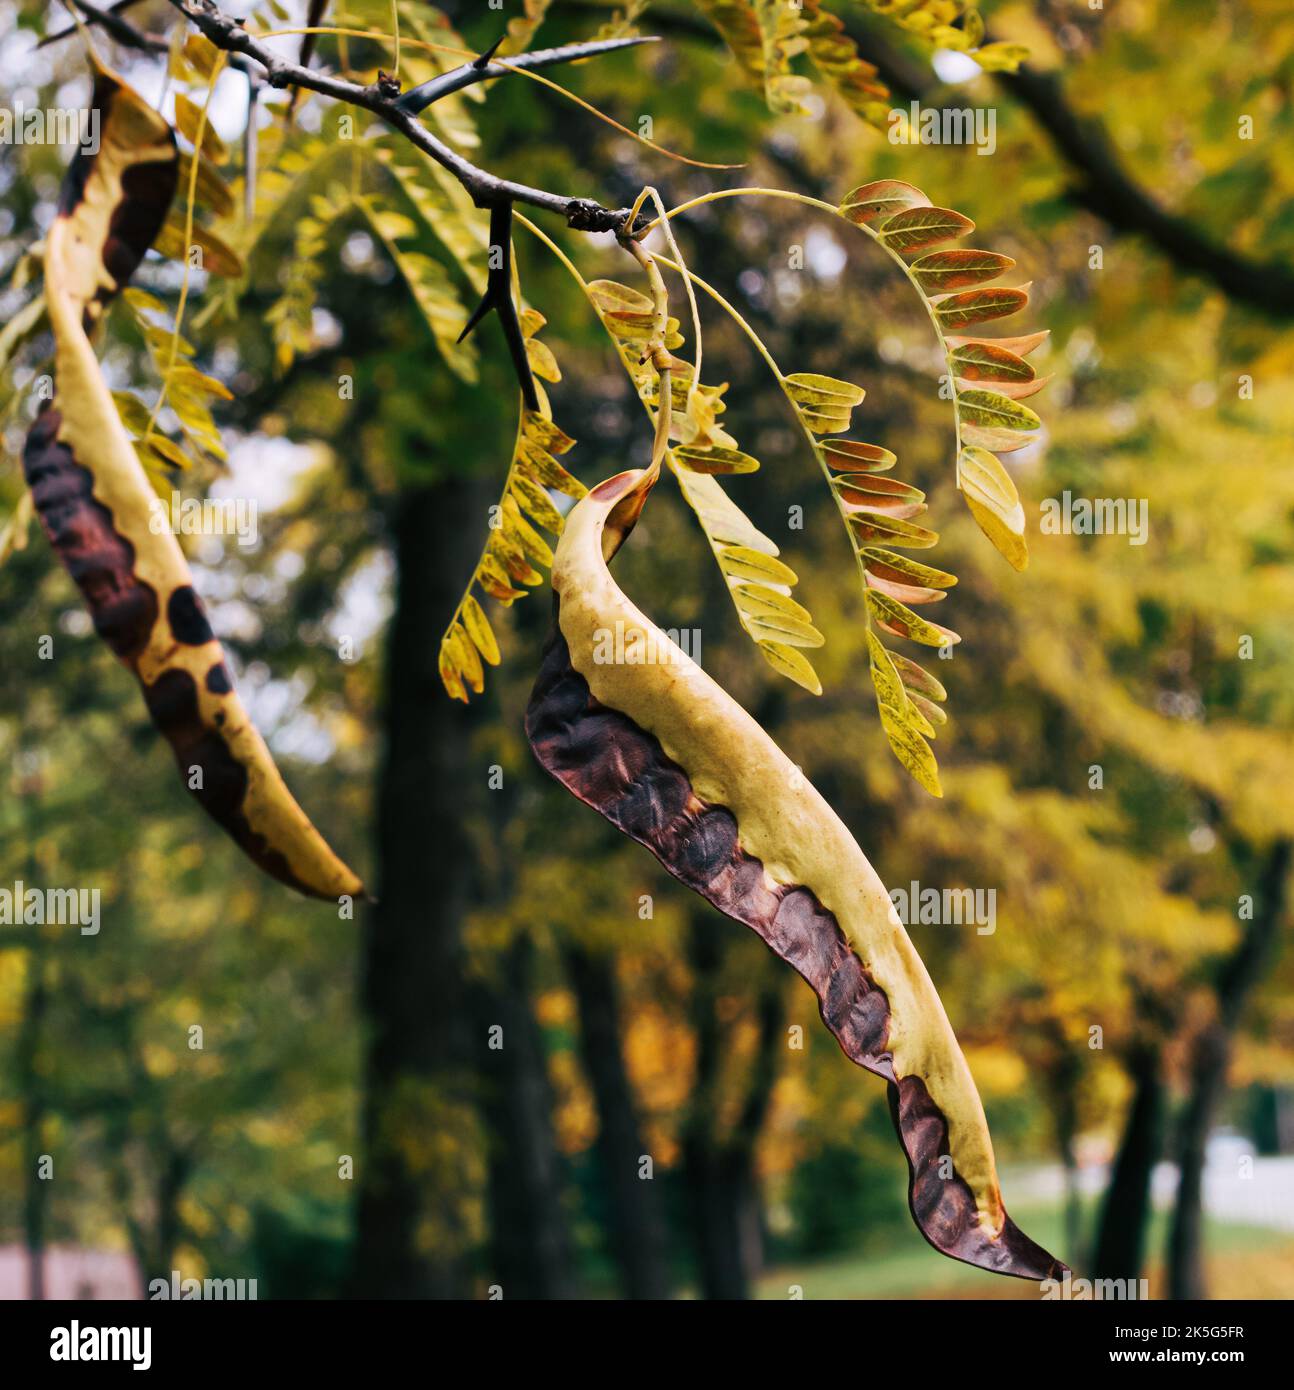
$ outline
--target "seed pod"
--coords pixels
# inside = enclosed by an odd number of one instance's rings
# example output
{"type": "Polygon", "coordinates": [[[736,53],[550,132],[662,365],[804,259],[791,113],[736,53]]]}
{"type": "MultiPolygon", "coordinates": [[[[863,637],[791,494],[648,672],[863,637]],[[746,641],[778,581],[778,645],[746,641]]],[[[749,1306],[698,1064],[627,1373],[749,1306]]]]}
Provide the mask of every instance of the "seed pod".
{"type": "Polygon", "coordinates": [[[360,880],[334,855],[290,793],[237,694],[177,541],[169,529],[153,527],[155,497],[105,383],[88,334],[137,267],[165,219],[177,183],[177,151],[167,122],[115,75],[97,66],[92,104],[100,114],[100,143],[96,154],[78,150],[64,180],[59,211],[46,239],[45,294],[55,341],[56,399],[42,410],[25,443],[24,470],[43,529],[84,597],[98,633],[139,679],[152,720],[171,744],[183,779],[201,804],[259,866],[279,880],[315,897],[333,898],[362,892],[360,880]]]}
{"type": "Polygon", "coordinates": [[[569,514],[555,558],[556,623],[527,712],[527,733],[539,762],[571,792],[652,851],[668,871],[733,919],[750,926],[813,987],[824,1020],[850,1059],[888,1081],[892,1113],[910,1168],[910,1205],[919,1230],[938,1251],[984,1269],[1028,1279],[1060,1278],[1065,1268],[1015,1226],[1003,1208],[985,1116],[973,1081],[936,991],[880,880],[843,823],[752,717],[623,595],[605,565],[634,523],[652,480],[633,470],[596,486],[569,514]],[[635,665],[597,662],[598,632],[615,631],[657,660],[635,665]]]}

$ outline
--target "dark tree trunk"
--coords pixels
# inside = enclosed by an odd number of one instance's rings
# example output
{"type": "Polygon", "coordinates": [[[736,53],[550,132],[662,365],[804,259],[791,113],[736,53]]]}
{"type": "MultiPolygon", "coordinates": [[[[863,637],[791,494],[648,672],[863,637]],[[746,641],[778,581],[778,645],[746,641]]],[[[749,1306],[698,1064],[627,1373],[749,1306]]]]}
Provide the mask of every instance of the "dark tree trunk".
{"type": "Polygon", "coordinates": [[[522,935],[507,951],[492,982],[474,989],[477,1036],[473,1045],[479,1052],[484,1116],[490,1129],[489,1190],[491,1238],[488,1283],[499,1287],[505,1299],[562,1299],[576,1296],[564,1200],[562,1167],[551,1127],[552,1099],[543,1040],[533,1012],[531,993],[533,943],[522,935]]]}
{"type": "MultiPolygon", "coordinates": [[[[23,1103],[23,1225],[27,1257],[28,1299],[39,1302],[45,1298],[44,1257],[46,1220],[50,1183],[37,1172],[42,1153],[47,1102],[46,1089],[40,1064],[43,1026],[49,1002],[44,944],[38,931],[33,933],[26,966],[27,987],[15,1057],[17,1089],[23,1103]]],[[[26,837],[26,873],[28,883],[40,881],[36,847],[40,826],[39,779],[34,777],[19,793],[26,837]]]]}
{"type": "Polygon", "coordinates": [[[1207,1296],[1203,1265],[1203,1230],[1202,1187],[1207,1141],[1226,1082],[1234,1036],[1253,988],[1261,978],[1278,942],[1286,907],[1286,886],[1291,860],[1291,841],[1281,839],[1269,850],[1261,864],[1253,897],[1253,915],[1235,951],[1222,965],[1216,984],[1216,1015],[1195,1040],[1190,1071],[1190,1095],[1177,1135],[1176,1150],[1180,1176],[1167,1247],[1169,1297],[1176,1299],[1201,1299],[1207,1296]]]}
{"type": "Polygon", "coordinates": [[[727,923],[699,912],[692,918],[689,953],[694,978],[693,1019],[697,1042],[697,1074],[682,1146],[697,1271],[702,1295],[709,1299],[746,1299],[762,1263],[762,1226],[755,1160],[757,1142],[766,1117],[780,1053],[783,1020],[781,964],[769,955],[758,998],[759,1042],[736,1124],[727,1136],[719,1134],[716,1126],[723,1055],[729,1040],[715,1010],[727,923]]]}
{"type": "Polygon", "coordinates": [[[746,1299],[749,1285],[741,1244],[738,1208],[745,1194],[739,1193],[731,1175],[725,1172],[714,1124],[723,1040],[715,1005],[722,953],[719,923],[697,910],[692,914],[687,950],[693,977],[691,1012],[696,1044],[696,1075],[682,1142],[682,1158],[696,1271],[702,1296],[708,1299],[746,1299]]]}
{"type": "Polygon", "coordinates": [[[757,1250],[752,1250],[750,1209],[752,1197],[746,1172],[728,1151],[693,1134],[684,1147],[683,1160],[688,1189],[691,1232],[701,1295],[710,1300],[744,1300],[749,1297],[752,1261],[757,1257],[757,1250]]]}
{"type": "Polygon", "coordinates": [[[1152,1174],[1162,1149],[1164,1100],[1159,1048],[1146,1043],[1135,1048],[1129,1059],[1129,1071],[1134,1083],[1134,1092],[1125,1121],[1125,1127],[1102,1208],[1093,1261],[1094,1278],[1136,1281],[1142,1277],[1147,1229],[1150,1214],[1152,1174]]]}
{"type": "Polygon", "coordinates": [[[50,1182],[39,1174],[46,1110],[45,1089],[40,1070],[39,1057],[43,1021],[48,1005],[45,963],[41,946],[37,943],[29,953],[28,968],[29,983],[17,1047],[16,1067],[19,1092],[23,1099],[24,1134],[22,1147],[24,1168],[23,1220],[28,1272],[27,1295],[30,1300],[39,1301],[45,1298],[44,1260],[46,1217],[50,1182]]]}
{"type": "Polygon", "coordinates": [[[1169,1298],[1196,1301],[1207,1297],[1203,1263],[1203,1221],[1202,1184],[1208,1134],[1223,1090],[1230,1057],[1230,1038],[1219,1023],[1214,1022],[1205,1027],[1194,1043],[1189,1076],[1189,1095],[1175,1142],[1179,1179],[1167,1246],[1169,1298]]]}
{"type": "Polygon", "coordinates": [[[1071,1259],[1076,1258],[1081,1239],[1081,1211],[1075,1143],[1078,1130],[1078,1088],[1081,1077],[1081,1067],[1077,1055],[1064,1036],[1063,1031],[1057,1029],[1055,1040],[1057,1047],[1047,1071],[1047,1101],[1051,1112],[1056,1143],[1064,1174],[1064,1212],[1065,1248],[1071,1259]]]}
{"type": "Polygon", "coordinates": [[[180,1210],[181,1198],[193,1172],[194,1164],[193,1156],[185,1150],[171,1148],[166,1152],[159,1171],[156,1194],[156,1248],[154,1254],[155,1277],[168,1277],[174,1266],[175,1253],[181,1241],[183,1226],[180,1210]]]}
{"type": "Polygon", "coordinates": [[[625,1297],[632,1299],[665,1299],[671,1294],[666,1244],[666,1226],[655,1179],[640,1176],[640,1163],[646,1151],[637,1116],[636,1105],[621,1046],[621,1016],[619,988],[613,961],[607,956],[573,944],[565,952],[567,970],[579,1007],[581,1057],[594,1097],[599,1120],[597,1156],[608,1194],[612,1243],[625,1297]]]}
{"type": "Polygon", "coordinates": [[[437,674],[437,638],[454,608],[480,536],[481,512],[473,486],[458,480],[405,492],[394,527],[398,595],[388,641],[386,684],[386,745],[378,792],[378,900],[364,915],[362,1004],[369,1030],[366,1045],[363,1115],[364,1152],[358,1167],[357,1227],[353,1281],[355,1294],[368,1297],[451,1298],[468,1294],[467,1258],[471,1238],[465,1209],[482,1160],[470,1074],[467,1005],[461,958],[461,924],[471,897],[475,867],[469,817],[474,799],[485,796],[485,776],[470,767],[464,708],[446,697],[437,674]]]}

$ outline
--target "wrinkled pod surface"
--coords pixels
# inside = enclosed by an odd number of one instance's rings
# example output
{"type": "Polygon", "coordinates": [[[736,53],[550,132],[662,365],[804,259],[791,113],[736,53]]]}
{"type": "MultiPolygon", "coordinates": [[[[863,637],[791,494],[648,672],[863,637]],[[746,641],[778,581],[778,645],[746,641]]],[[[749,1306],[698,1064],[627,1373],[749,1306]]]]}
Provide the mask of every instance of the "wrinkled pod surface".
{"type": "Polygon", "coordinates": [[[85,599],[98,633],[137,678],[153,722],[170,743],[186,787],[261,869],[306,894],[331,899],[362,892],[359,878],[334,854],[293,798],[236,691],[178,543],[170,529],[154,526],[155,495],[104,381],[91,338],[108,305],[129,280],[165,220],[177,183],[178,159],[175,138],[167,122],[116,76],[97,64],[92,105],[100,114],[100,142],[96,154],[78,150],[64,179],[58,212],[46,240],[45,291],[55,343],[55,394],[31,428],[24,450],[24,470],[43,529],[85,599]]]}
{"type": "Polygon", "coordinates": [[[565,787],[654,854],[669,872],[729,916],[750,927],[815,989],[824,1021],[850,1059],[888,1082],[892,1116],[910,1168],[910,1207],[920,1232],[941,1253],[987,1270],[1031,1280],[1061,1278],[1066,1268],[1014,1225],[1004,1209],[982,1104],[940,999],[878,876],[841,820],[756,722],[620,591],[606,565],[632,528],[653,482],[644,472],[630,471],[604,481],[575,506],[567,520],[553,565],[556,622],[526,714],[527,735],[538,760],[565,787]],[[617,634],[615,648],[651,654],[643,664],[605,662],[608,632],[617,634]]]}

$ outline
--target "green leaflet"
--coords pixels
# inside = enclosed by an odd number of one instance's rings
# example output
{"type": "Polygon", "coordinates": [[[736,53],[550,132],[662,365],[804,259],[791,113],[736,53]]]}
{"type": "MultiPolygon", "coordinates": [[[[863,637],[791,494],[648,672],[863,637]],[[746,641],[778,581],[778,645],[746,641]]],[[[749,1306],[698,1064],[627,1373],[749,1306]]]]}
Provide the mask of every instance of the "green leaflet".
{"type": "Polygon", "coordinates": [[[804,35],[806,24],[799,6],[792,6],[785,0],[754,0],[754,8],[762,37],[765,98],[771,111],[781,114],[801,114],[805,111],[804,99],[811,87],[809,80],[793,73],[791,65],[794,58],[809,49],[809,41],[804,35]]]}
{"type": "Polygon", "coordinates": [[[821,683],[811,663],[795,648],[778,642],[761,640],[758,646],[771,667],[779,673],[815,695],[823,693],[821,683]]]}
{"type": "MultiPolygon", "coordinates": [[[[672,422],[671,437],[684,441],[668,450],[666,458],[684,496],[697,518],[724,577],[741,624],[775,671],[818,695],[822,687],[810,662],[795,648],[797,642],[810,647],[822,644],[809,612],[789,597],[798,576],[778,559],[778,547],[752,523],[718,483],[714,474],[755,471],[759,461],[739,450],[729,436],[712,423],[712,414],[724,409],[720,396],[725,389],[698,385],[694,400],[711,419],[704,438],[697,438],[697,425],[683,413],[694,369],[678,360],[671,371],[672,422]]],[[[657,374],[628,333],[646,320],[649,333],[654,304],[638,291],[614,281],[600,280],[588,283],[585,290],[640,397],[649,410],[659,395],[657,374]]],[[[858,390],[831,378],[804,377],[800,390],[835,397],[841,387],[847,399],[858,390]]],[[[667,347],[682,345],[674,319],[674,342],[667,338],[667,347]]]]}
{"type": "MultiPolygon", "coordinates": [[[[480,658],[494,666],[500,661],[499,644],[481,604],[472,591],[474,587],[506,608],[525,595],[527,587],[542,583],[544,576],[535,566],[552,567],[553,549],[538,527],[560,536],[565,521],[549,493],[549,488],[580,500],[587,491],[556,458],[573,448],[574,440],[552,422],[546,396],[540,391],[540,412],[532,412],[522,404],[513,454],[488,536],[464,595],[443,637],[437,662],[443,684],[451,697],[467,702],[469,689],[478,693],[484,688],[480,658]]],[[[530,308],[520,318],[529,349],[546,318],[530,308]]]]}
{"type": "Polygon", "coordinates": [[[815,694],[821,694],[821,684],[810,662],[795,648],[821,646],[823,638],[813,625],[809,611],[790,597],[790,591],[797,582],[797,574],[777,558],[777,546],[753,525],[711,475],[693,472],[675,449],[670,451],[671,466],[685,498],[695,513],[723,573],[742,625],[774,670],[815,694]]]}
{"type": "Polygon", "coordinates": [[[896,667],[895,660],[875,635],[868,631],[870,670],[882,725],[892,750],[902,765],[925,790],[937,797],[942,797],[936,759],[926,740],[925,730],[931,727],[912,702],[896,667]]]}
{"type": "MultiPolygon", "coordinates": [[[[1028,302],[1028,286],[972,288],[1005,272],[1015,264],[1010,257],[978,249],[960,248],[927,253],[909,264],[903,255],[969,233],[974,223],[953,210],[935,207],[921,190],[897,180],[879,180],[852,190],[841,202],[838,212],[882,246],[904,270],[930,310],[955,394],[956,457],[959,486],[976,522],[1014,568],[1023,569],[1027,563],[1023,510],[1013,483],[995,455],[1025,447],[1042,420],[1020,401],[1046,384],[1023,358],[1040,343],[1045,333],[996,340],[952,335],[957,330],[1011,315],[1028,302]],[[996,383],[1000,389],[981,387],[978,382],[996,383]]],[[[934,533],[917,528],[905,535],[912,513],[899,506],[876,504],[849,517],[862,543],[910,547],[934,544],[934,533]]],[[[927,35],[948,46],[981,52],[982,25],[967,12],[961,30],[943,34],[950,15],[919,1],[904,8],[904,27],[912,27],[920,17],[933,22],[927,35]],[[960,45],[950,36],[962,33],[960,45]]],[[[907,584],[905,577],[879,571],[880,586],[897,602],[894,586],[907,584]]],[[[865,487],[859,482],[848,495],[851,503],[865,502],[865,487]]],[[[833,468],[845,469],[847,458],[829,458],[833,468]]]]}
{"type": "Polygon", "coordinates": [[[0,566],[4,565],[11,555],[27,548],[30,526],[35,514],[32,496],[29,489],[25,489],[14,509],[0,529],[0,566]]]}
{"type": "MultiPolygon", "coordinates": [[[[724,39],[750,83],[763,89],[770,109],[780,113],[800,113],[810,82],[791,71],[791,61],[802,52],[854,112],[874,127],[885,128],[893,100],[875,65],[863,57],[829,0],[695,0],[724,39]]],[[[979,11],[965,0],[860,0],[874,13],[899,26],[929,49],[944,48],[972,54],[986,71],[1014,71],[1029,52],[1022,45],[1001,43],[983,45],[984,27],[979,11]]],[[[637,17],[639,6],[636,2],[627,22],[637,17]]]]}
{"type": "Polygon", "coordinates": [[[363,196],[355,201],[381,240],[404,279],[448,366],[462,380],[472,382],[479,380],[478,356],[472,341],[460,343],[458,337],[467,318],[467,311],[446,269],[439,261],[402,243],[418,237],[418,227],[407,217],[386,207],[371,196],[363,196]]]}
{"type": "Polygon", "coordinates": [[[889,596],[874,589],[869,589],[866,596],[868,604],[880,625],[896,635],[934,647],[954,646],[961,638],[952,631],[921,617],[904,604],[889,596]]]}
{"type": "Polygon", "coordinates": [[[920,249],[967,234],[974,229],[974,222],[953,210],[927,206],[908,208],[896,213],[880,224],[878,236],[888,248],[897,251],[908,252],[920,249]]]}
{"type": "Polygon", "coordinates": [[[223,278],[236,278],[243,274],[243,265],[237,253],[215,233],[195,222],[189,230],[186,240],[185,216],[182,209],[173,208],[154,243],[154,248],[163,256],[182,262],[188,261],[195,268],[223,278]]]}
{"type": "Polygon", "coordinates": [[[833,488],[844,504],[907,520],[928,510],[924,505],[925,494],[914,486],[895,479],[873,474],[839,474],[832,477],[833,488]]]}
{"type": "Polygon", "coordinates": [[[203,127],[203,108],[195,103],[182,92],[175,92],[175,127],[191,145],[197,146],[199,142],[199,129],[201,125],[201,144],[204,153],[217,163],[226,161],[228,153],[218,134],[208,121],[203,127]]]}
{"type": "Polygon", "coordinates": [[[944,589],[955,586],[957,582],[956,576],[916,561],[909,557],[887,549],[867,545],[859,553],[869,573],[874,573],[884,579],[926,587],[944,589]]]}
{"type": "MultiPolygon", "coordinates": [[[[483,87],[470,87],[462,92],[444,97],[424,114],[451,143],[463,149],[474,149],[480,145],[480,139],[470,105],[485,100],[483,87]]],[[[399,9],[401,33],[412,39],[462,49],[470,47],[454,29],[443,12],[421,0],[400,0],[399,9]]],[[[401,49],[401,77],[406,89],[459,65],[461,59],[449,53],[437,53],[406,46],[401,49]]],[[[390,29],[389,0],[378,0],[369,21],[362,27],[390,29]]]]}
{"type": "Polygon", "coordinates": [[[720,34],[736,59],[740,68],[754,86],[763,89],[765,66],[764,40],[759,19],[750,0],[696,0],[697,4],[720,34]]]}
{"type": "Polygon", "coordinates": [[[782,378],[783,389],[805,425],[815,435],[842,433],[849,429],[852,410],[865,398],[863,389],[844,381],[814,373],[796,373],[782,378]]]}
{"type": "Polygon", "coordinates": [[[178,187],[187,190],[191,178],[195,178],[195,200],[217,218],[229,217],[233,212],[235,207],[232,192],[210,159],[204,154],[197,158],[196,178],[194,174],[194,155],[180,150],[178,157],[178,187]]]}
{"type": "Polygon", "coordinates": [[[292,256],[288,263],[282,294],[266,313],[266,320],[272,327],[276,349],[276,360],[280,371],[285,371],[297,355],[312,350],[314,343],[313,312],[324,271],[322,260],[332,225],[350,213],[353,206],[347,192],[339,187],[332,187],[327,196],[315,195],[310,198],[308,215],[299,216],[295,224],[292,256]]]}
{"type": "Polygon", "coordinates": [[[469,593],[464,600],[461,617],[465,628],[482,657],[491,665],[498,665],[501,658],[497,640],[484,609],[474,595],[469,593]]]}
{"type": "Polygon", "coordinates": [[[841,216],[857,225],[865,226],[877,221],[887,219],[904,209],[930,205],[927,196],[912,185],[896,180],[881,180],[857,188],[847,195],[840,206],[841,216]]]}
{"type": "Polygon", "coordinates": [[[192,366],[193,345],[172,328],[172,312],[151,293],[128,287],[122,294],[118,311],[131,316],[166,392],[166,400],[179,422],[182,444],[162,433],[150,410],[134,395],[121,391],[111,393],[119,416],[154,487],[162,490],[171,486],[175,469],[189,470],[203,455],[223,461],[226,452],[210,409],[212,400],[233,398],[223,383],[192,366]],[[163,322],[154,322],[150,315],[156,315],[163,322]]]}
{"type": "Polygon", "coordinates": [[[912,273],[922,291],[929,295],[950,291],[974,285],[997,277],[1013,267],[1016,262],[1011,257],[992,252],[968,249],[957,249],[933,252],[913,262],[912,273]]]}
{"type": "Polygon", "coordinates": [[[732,587],[733,599],[743,611],[759,616],[778,614],[812,626],[812,620],[809,611],[789,595],[774,587],[739,583],[732,587]]]}
{"type": "Polygon", "coordinates": [[[972,342],[954,350],[950,359],[955,375],[962,380],[1019,383],[1032,382],[1036,375],[1035,369],[1022,357],[986,341],[972,342]]]}
{"type": "Polygon", "coordinates": [[[857,542],[864,545],[887,545],[921,549],[933,547],[938,542],[938,534],[932,530],[917,525],[909,521],[869,511],[858,511],[850,514],[848,520],[857,542]]]}
{"type": "Polygon", "coordinates": [[[877,67],[862,58],[854,41],[846,32],[843,21],[822,6],[822,0],[801,0],[809,57],[820,73],[829,81],[849,107],[870,124],[879,128],[886,126],[892,103],[889,89],[880,81],[877,67]]]}
{"type": "Polygon", "coordinates": [[[1030,54],[1025,45],[1005,43],[984,44],[985,31],[983,20],[972,0],[860,0],[864,5],[875,14],[899,26],[930,50],[940,48],[970,53],[985,71],[1014,71],[1030,54]]]}
{"type": "Polygon", "coordinates": [[[637,22],[646,12],[651,0],[625,0],[625,9],[614,12],[611,20],[599,28],[596,37],[600,39],[611,39],[637,36],[639,32],[637,22]]]}
{"type": "Polygon", "coordinates": [[[838,470],[856,472],[882,472],[891,469],[898,459],[893,452],[878,446],[857,441],[831,440],[820,445],[829,466],[838,470]]]}
{"type": "Polygon", "coordinates": [[[798,581],[795,572],[779,560],[762,551],[742,546],[722,546],[718,554],[721,568],[729,578],[758,584],[792,586],[798,581]]]}
{"type": "Polygon", "coordinates": [[[519,53],[528,48],[534,37],[536,32],[545,19],[552,0],[522,0],[524,14],[511,20],[508,25],[508,35],[501,48],[501,57],[519,53]]]}
{"type": "Polygon", "coordinates": [[[958,460],[958,482],[973,516],[984,532],[1015,569],[1022,570],[1027,566],[1028,554],[1024,538],[1025,516],[1014,481],[999,460],[986,449],[971,446],[962,450],[958,460]]]}
{"type": "Polygon", "coordinates": [[[973,389],[960,392],[957,397],[959,411],[963,420],[968,423],[987,428],[1017,430],[1033,430],[1041,427],[1041,420],[1034,411],[1008,396],[991,390],[973,389]]]}
{"type": "Polygon", "coordinates": [[[434,161],[405,142],[377,145],[377,155],[421,218],[453,258],[461,271],[478,294],[484,294],[487,277],[485,268],[489,242],[488,217],[476,209],[460,183],[434,161]]]}
{"type": "Polygon", "coordinates": [[[968,291],[949,295],[934,301],[936,315],[944,330],[966,327],[1012,315],[1028,302],[1027,292],[1020,288],[1007,288],[1003,287],[968,291]]]}
{"type": "Polygon", "coordinates": [[[929,700],[942,702],[947,699],[947,692],[941,683],[932,675],[911,659],[899,654],[891,654],[891,660],[910,694],[919,694],[929,700]]]}
{"type": "Polygon", "coordinates": [[[679,446],[674,452],[676,457],[693,472],[714,474],[743,474],[757,471],[760,465],[758,460],[738,450],[716,448],[701,450],[679,446]]]}

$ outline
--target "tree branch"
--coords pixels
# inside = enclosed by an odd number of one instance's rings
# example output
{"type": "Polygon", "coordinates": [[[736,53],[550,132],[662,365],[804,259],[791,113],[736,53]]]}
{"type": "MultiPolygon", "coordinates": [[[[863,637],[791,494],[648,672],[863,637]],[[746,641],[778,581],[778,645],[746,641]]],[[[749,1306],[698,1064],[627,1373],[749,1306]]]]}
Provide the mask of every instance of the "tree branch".
{"type": "Polygon", "coordinates": [[[530,70],[562,64],[648,43],[660,42],[657,38],[645,36],[568,44],[561,47],[537,51],[509,57],[506,61],[491,61],[503,38],[499,39],[491,49],[474,60],[437,76],[403,94],[396,103],[400,109],[416,114],[440,98],[480,82],[496,80],[517,69],[530,70]]]}
{"type": "MultiPolygon", "coordinates": [[[[1283,264],[1254,260],[1212,239],[1189,218],[1165,210],[1123,167],[1103,125],[1098,120],[1081,118],[1068,103],[1058,75],[1023,66],[1017,73],[994,74],[996,82],[1029,112],[1050,138],[1057,152],[1078,176],[1069,191],[1069,198],[1119,232],[1143,236],[1178,268],[1206,278],[1235,301],[1269,315],[1294,318],[1294,273],[1283,264]]],[[[926,102],[939,86],[926,65],[917,62],[889,40],[880,23],[852,14],[845,26],[867,60],[874,63],[896,97],[926,102]]],[[[656,28],[719,41],[719,35],[702,21],[658,11],[653,18],[656,28]]],[[[559,0],[564,8],[606,11],[612,0],[559,0]]]]}
{"type": "Polygon", "coordinates": [[[268,85],[277,88],[300,87],[375,114],[454,175],[463,184],[477,206],[489,209],[516,201],[563,217],[572,229],[592,232],[619,231],[629,214],[629,208],[608,209],[595,200],[560,195],[495,176],[469,162],[438,139],[409,112],[400,108],[401,93],[395,80],[380,75],[378,83],[367,87],[283,60],[209,0],[169,0],[217,49],[249,59],[263,67],[268,85]]]}
{"type": "MultiPolygon", "coordinates": [[[[1176,267],[1205,277],[1237,302],[1271,315],[1294,316],[1294,274],[1284,265],[1253,260],[1213,240],[1189,218],[1165,210],[1124,168],[1101,122],[1080,117],[1068,103],[1058,75],[1022,66],[1019,72],[994,74],[996,82],[1033,116],[1077,177],[1069,191],[1070,200],[1104,220],[1114,231],[1140,235],[1159,249],[1176,267]]],[[[896,96],[926,102],[938,86],[925,66],[916,63],[895,47],[870,22],[853,20],[849,29],[896,96]]]]}
{"type": "MultiPolygon", "coordinates": [[[[88,26],[98,26],[124,46],[143,51],[165,53],[168,49],[168,42],[163,36],[144,32],[129,21],[121,17],[121,12],[134,4],[137,0],[119,0],[109,8],[103,9],[87,0],[69,0],[85,16],[88,26]]],[[[37,45],[38,49],[58,42],[78,32],[78,27],[74,24],[41,39],[37,45]]]]}
{"type": "Polygon", "coordinates": [[[1082,120],[1067,103],[1057,75],[1022,67],[1017,74],[1000,74],[997,81],[1031,112],[1079,177],[1069,196],[1115,229],[1144,236],[1179,267],[1209,279],[1235,301],[1271,315],[1294,316],[1294,274],[1284,265],[1251,259],[1208,237],[1192,219],[1165,211],[1123,168],[1102,124],[1082,120]]]}
{"type": "Polygon", "coordinates": [[[512,236],[513,206],[510,202],[492,206],[490,218],[490,266],[486,291],[458,339],[461,344],[493,309],[499,315],[527,410],[536,413],[540,411],[540,403],[529,359],[526,341],[512,294],[512,236]]]}

